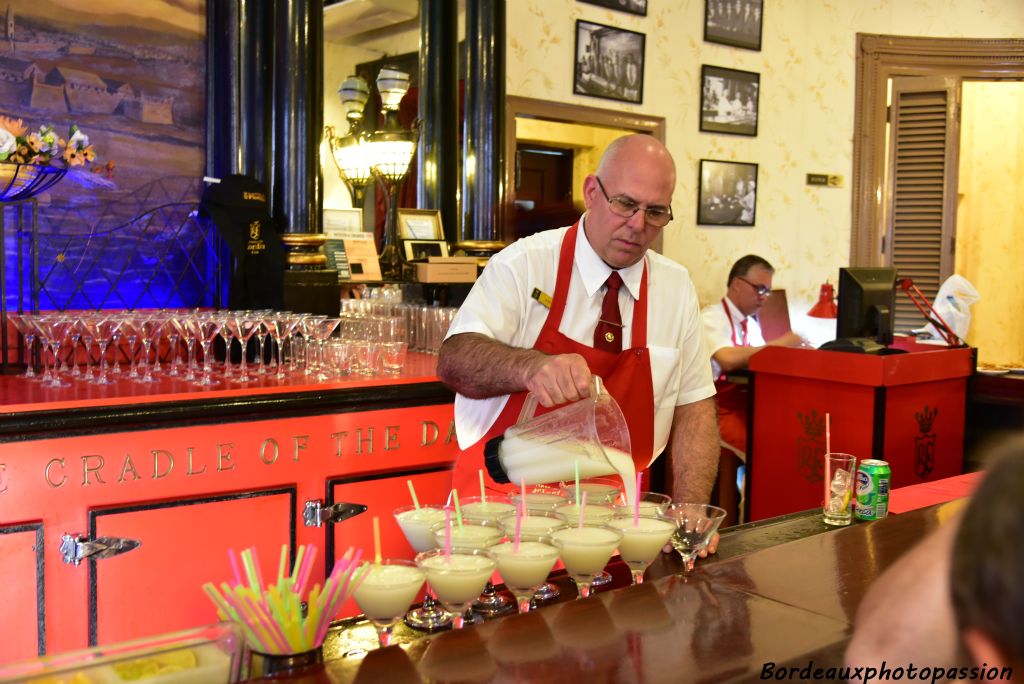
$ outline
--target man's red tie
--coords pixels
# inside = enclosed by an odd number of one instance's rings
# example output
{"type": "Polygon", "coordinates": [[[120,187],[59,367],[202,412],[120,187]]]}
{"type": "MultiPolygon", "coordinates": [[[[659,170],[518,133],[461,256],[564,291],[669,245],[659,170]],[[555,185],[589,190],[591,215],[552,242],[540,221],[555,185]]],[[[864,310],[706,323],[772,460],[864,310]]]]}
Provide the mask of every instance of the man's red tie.
{"type": "Polygon", "coordinates": [[[748,321],[745,317],[741,322],[742,340],[740,346],[749,346],[748,341],[748,336],[747,325],[748,321]]]}
{"type": "Polygon", "coordinates": [[[622,284],[622,279],[617,271],[613,271],[607,279],[606,284],[607,289],[603,300],[601,316],[595,329],[594,338],[594,348],[604,351],[615,353],[622,352],[622,323],[618,300],[618,292],[622,284]]]}

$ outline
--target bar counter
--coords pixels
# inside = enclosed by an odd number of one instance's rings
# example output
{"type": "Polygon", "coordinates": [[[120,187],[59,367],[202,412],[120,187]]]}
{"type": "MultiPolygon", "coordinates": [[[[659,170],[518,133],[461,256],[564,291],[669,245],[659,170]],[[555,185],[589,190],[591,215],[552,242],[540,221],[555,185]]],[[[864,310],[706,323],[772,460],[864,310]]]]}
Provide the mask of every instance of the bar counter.
{"type": "MultiPolygon", "coordinates": [[[[160,373],[157,382],[142,384],[121,375],[115,384],[97,385],[78,380],[57,389],[20,376],[0,376],[0,599],[12,638],[0,640],[0,663],[183,629],[216,621],[216,612],[200,586],[229,577],[228,550],[257,549],[261,558],[277,558],[283,545],[290,547],[292,563],[300,545],[314,545],[319,549],[310,580],[321,582],[346,548],[372,549],[372,518],[380,517],[386,555],[411,557],[412,553],[391,514],[396,507],[410,503],[406,480],[413,480],[423,502],[443,501],[450,488],[450,466],[457,453],[451,391],[436,379],[434,355],[410,353],[401,375],[348,378],[321,382],[297,373],[280,380],[264,375],[240,384],[237,366],[226,380],[221,363],[213,367],[220,384],[204,387],[160,373]],[[107,554],[98,543],[125,551],[107,554]],[[134,603],[141,598],[149,609],[140,612],[134,603]]],[[[342,616],[357,615],[354,604],[344,606],[342,616]]]]}
{"type": "Polygon", "coordinates": [[[384,649],[373,649],[373,630],[366,622],[350,621],[332,630],[325,645],[325,665],[295,676],[288,681],[329,682],[407,682],[572,681],[573,676],[588,682],[733,682],[757,680],[780,667],[840,667],[858,605],[874,578],[964,502],[956,500],[869,523],[856,522],[848,528],[830,529],[823,524],[818,509],[724,530],[718,555],[699,562],[690,576],[683,576],[677,554],[663,554],[649,570],[644,584],[630,588],[625,565],[611,567],[617,587],[574,602],[575,591],[564,575],[556,581],[563,593],[558,602],[527,614],[502,617],[463,630],[422,637],[384,649]]]}

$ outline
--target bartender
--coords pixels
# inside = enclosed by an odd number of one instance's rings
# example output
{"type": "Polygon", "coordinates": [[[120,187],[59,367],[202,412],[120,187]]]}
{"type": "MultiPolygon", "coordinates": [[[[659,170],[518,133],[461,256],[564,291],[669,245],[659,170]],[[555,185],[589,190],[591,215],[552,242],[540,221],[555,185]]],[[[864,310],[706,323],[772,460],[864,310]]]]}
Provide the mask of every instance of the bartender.
{"type": "MultiPolygon", "coordinates": [[[[671,441],[669,449],[674,501],[707,502],[715,480],[719,447],[713,384],[694,287],[685,267],[647,248],[672,218],[671,202],[677,179],[673,159],[664,145],[649,135],[632,135],[613,140],[603,155],[596,173],[587,176],[583,185],[585,212],[575,225],[542,232],[520,240],[493,256],[456,316],[441,347],[438,368],[440,379],[457,392],[454,415],[461,452],[455,465],[453,486],[464,491],[473,489],[483,465],[482,445],[516,422],[526,394],[532,392],[543,407],[551,407],[588,397],[593,374],[600,377],[623,411],[630,433],[633,459],[638,471],[646,469],[671,441]]],[[[504,489],[488,477],[489,488],[504,489]]]]}
{"type": "MultiPolygon", "coordinates": [[[[750,358],[766,345],[757,317],[758,312],[771,294],[774,269],[768,261],[758,255],[746,255],[735,262],[729,272],[725,297],[705,307],[701,312],[707,345],[711,354],[712,368],[718,395],[718,417],[722,446],[735,454],[738,459],[745,462],[747,427],[747,399],[746,386],[728,381],[725,374],[746,369],[750,358]]],[[[806,340],[792,332],[788,332],[766,344],[775,346],[802,346],[806,340]]]]}

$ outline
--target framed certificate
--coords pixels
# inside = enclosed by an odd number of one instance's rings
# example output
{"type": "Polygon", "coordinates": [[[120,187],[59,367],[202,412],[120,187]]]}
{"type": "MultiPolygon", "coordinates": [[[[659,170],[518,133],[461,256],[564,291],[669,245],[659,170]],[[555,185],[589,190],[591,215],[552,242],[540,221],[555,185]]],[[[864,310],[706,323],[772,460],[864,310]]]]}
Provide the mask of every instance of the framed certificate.
{"type": "Polygon", "coordinates": [[[444,240],[444,235],[441,223],[440,211],[436,209],[397,209],[398,237],[402,240],[444,240]]]}

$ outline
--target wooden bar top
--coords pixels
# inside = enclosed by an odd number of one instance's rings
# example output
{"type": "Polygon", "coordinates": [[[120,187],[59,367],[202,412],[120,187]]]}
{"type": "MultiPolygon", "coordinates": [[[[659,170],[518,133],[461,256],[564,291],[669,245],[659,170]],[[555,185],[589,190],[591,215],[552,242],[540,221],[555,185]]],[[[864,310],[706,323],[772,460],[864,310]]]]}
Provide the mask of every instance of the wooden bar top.
{"type": "MultiPolygon", "coordinates": [[[[723,533],[719,557],[700,562],[689,576],[680,575],[678,556],[665,554],[652,567],[644,585],[608,590],[583,601],[564,600],[531,613],[500,618],[460,631],[422,637],[404,645],[365,651],[346,651],[335,631],[325,645],[326,665],[290,681],[343,682],[476,682],[497,681],[568,682],[575,676],[586,682],[724,682],[758,680],[768,666],[840,666],[857,607],[872,581],[897,558],[953,512],[963,499],[836,530],[825,529],[818,512],[786,516],[784,526],[772,521],[723,533]],[[802,538],[758,549],[758,537],[776,538],[796,528],[802,538]]],[[[575,592],[562,577],[563,594],[570,600],[575,592]]],[[[618,582],[625,582],[626,573],[614,573],[618,582]]]]}

